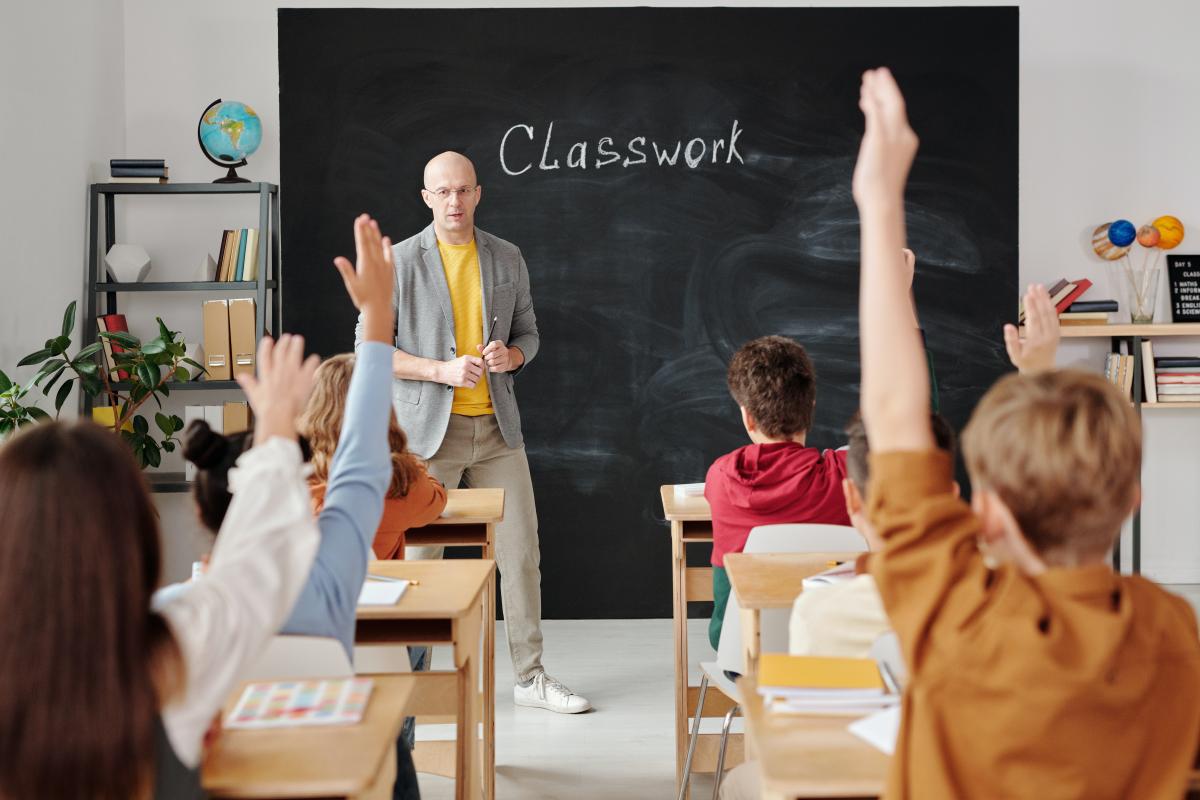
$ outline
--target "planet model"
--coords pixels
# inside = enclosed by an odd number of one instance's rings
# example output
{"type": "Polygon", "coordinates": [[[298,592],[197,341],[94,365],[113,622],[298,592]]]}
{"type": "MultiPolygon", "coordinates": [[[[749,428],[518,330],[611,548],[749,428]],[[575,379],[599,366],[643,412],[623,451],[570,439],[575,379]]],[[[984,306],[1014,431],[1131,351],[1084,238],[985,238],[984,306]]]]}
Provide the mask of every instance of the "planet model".
{"type": "Polygon", "coordinates": [[[1170,215],[1164,215],[1154,220],[1152,224],[1160,233],[1158,247],[1164,250],[1169,250],[1179,245],[1184,237],[1184,226],[1178,218],[1170,215]]]}
{"type": "Polygon", "coordinates": [[[1136,230],[1134,225],[1129,221],[1122,218],[1110,223],[1107,234],[1109,239],[1116,247],[1128,247],[1133,243],[1136,237],[1136,230]]]}
{"type": "Polygon", "coordinates": [[[1116,260],[1126,255],[1129,250],[1129,246],[1117,246],[1110,239],[1109,234],[1110,224],[1106,223],[1097,227],[1093,233],[1092,241],[1093,249],[1099,257],[1112,261],[1116,260]]]}
{"type": "Polygon", "coordinates": [[[1137,233],[1137,243],[1146,248],[1152,248],[1157,246],[1160,240],[1161,235],[1158,229],[1152,225],[1148,224],[1140,227],[1137,233]]]}

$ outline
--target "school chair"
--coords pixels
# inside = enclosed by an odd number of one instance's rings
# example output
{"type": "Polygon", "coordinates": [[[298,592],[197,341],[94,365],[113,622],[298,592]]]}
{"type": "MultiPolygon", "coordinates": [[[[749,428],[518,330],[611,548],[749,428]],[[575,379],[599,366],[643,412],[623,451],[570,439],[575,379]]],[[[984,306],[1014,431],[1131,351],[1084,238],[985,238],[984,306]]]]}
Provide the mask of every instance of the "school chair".
{"type": "MultiPolygon", "coordinates": [[[[701,663],[702,676],[678,800],[684,800],[690,780],[691,766],[698,738],[706,692],[710,683],[734,703],[723,719],[720,743],[714,777],[713,800],[717,800],[721,783],[728,736],[734,716],[740,712],[740,695],[734,682],[726,673],[744,674],[746,670],[742,640],[741,611],[736,595],[731,592],[727,602],[715,661],[701,663]]],[[[744,549],[745,553],[859,553],[868,550],[866,541],[853,527],[823,524],[776,524],[760,526],[751,529],[744,549]]],[[[764,609],[760,614],[760,652],[787,652],[791,609],[764,609]]]]}
{"type": "Polygon", "coordinates": [[[354,670],[341,643],[332,638],[294,635],[277,635],[271,639],[261,656],[243,675],[245,681],[266,681],[286,679],[337,678],[354,676],[354,670]]]}

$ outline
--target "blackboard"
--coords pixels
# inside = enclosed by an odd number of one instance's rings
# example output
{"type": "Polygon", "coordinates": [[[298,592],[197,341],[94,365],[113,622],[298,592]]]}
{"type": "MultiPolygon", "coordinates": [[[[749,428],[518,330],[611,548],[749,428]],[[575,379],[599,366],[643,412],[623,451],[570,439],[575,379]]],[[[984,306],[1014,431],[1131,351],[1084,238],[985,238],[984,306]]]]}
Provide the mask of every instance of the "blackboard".
{"type": "Polygon", "coordinates": [[[907,195],[909,242],[919,256],[916,296],[939,381],[943,410],[959,428],[984,390],[1006,369],[1000,327],[1016,313],[1018,200],[1018,12],[1016,8],[832,9],[580,8],[482,10],[279,10],[284,325],[324,356],[352,348],[354,316],[330,260],[353,251],[350,220],[365,209],[398,241],[421,230],[431,218],[418,193],[425,160],[444,149],[459,149],[474,160],[483,190],[477,225],[520,246],[528,263],[542,343],[540,355],[516,381],[540,517],[544,611],[548,618],[670,616],[670,550],[657,493],[661,483],[701,481],[712,459],[746,442],[723,378],[728,358],[745,340],[774,332],[795,337],[810,350],[819,375],[816,421],[808,443],[833,448],[858,402],[857,274],[858,225],[849,182],[863,124],[856,105],[862,69],[886,63],[896,72],[922,143],[907,195]]]}
{"type": "Polygon", "coordinates": [[[1168,254],[1166,259],[1171,303],[1172,321],[1177,323],[1190,322],[1200,322],[1200,257],[1183,255],[1168,254]]]}

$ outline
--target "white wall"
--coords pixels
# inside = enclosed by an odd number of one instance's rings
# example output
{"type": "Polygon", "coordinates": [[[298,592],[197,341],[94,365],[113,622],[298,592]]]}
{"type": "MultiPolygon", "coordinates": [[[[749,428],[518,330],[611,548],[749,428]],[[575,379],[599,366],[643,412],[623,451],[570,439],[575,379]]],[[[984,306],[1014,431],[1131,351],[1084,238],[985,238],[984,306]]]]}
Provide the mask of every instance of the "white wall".
{"type": "MultiPolygon", "coordinates": [[[[250,103],[264,120],[265,142],[242,173],[254,179],[279,181],[276,3],[259,0],[209,0],[203,3],[124,0],[121,25],[114,25],[111,12],[119,0],[110,0],[71,19],[70,64],[49,64],[54,90],[14,87],[4,78],[4,92],[17,91],[45,115],[71,123],[48,144],[22,134],[41,158],[6,159],[12,189],[0,199],[0,226],[10,259],[16,245],[25,256],[3,266],[6,278],[18,269],[38,288],[32,301],[8,288],[0,297],[0,364],[40,343],[45,319],[78,293],[83,249],[83,163],[98,163],[112,154],[167,158],[174,181],[211,180],[217,173],[196,148],[195,127],[200,111],[216,96],[250,103]],[[124,32],[124,131],[113,127],[110,109],[120,102],[120,88],[102,80],[120,46],[124,32]],[[62,215],[62,235],[39,210],[48,206],[62,215]],[[38,164],[68,152],[71,166],[38,164]],[[28,204],[52,191],[56,193],[51,204],[28,204]]],[[[1200,6],[1184,0],[1032,0],[1021,4],[1020,272],[1022,283],[1088,276],[1098,283],[1094,295],[1118,293],[1084,244],[1086,232],[1099,223],[1125,216],[1138,223],[1169,212],[1200,229],[1200,195],[1190,189],[1192,177],[1200,175],[1200,152],[1193,132],[1200,129],[1200,56],[1191,41],[1200,22],[1200,6]]],[[[1165,582],[1200,582],[1200,537],[1194,536],[1200,503],[1195,442],[1200,441],[1200,413],[1181,410],[1146,412],[1144,571],[1165,582]]],[[[117,238],[143,243],[153,255],[156,279],[187,277],[204,252],[216,252],[220,229],[253,225],[252,204],[202,198],[177,198],[165,203],[126,202],[117,238]]],[[[47,4],[28,4],[3,16],[20,18],[17,54],[4,47],[4,76],[27,73],[28,58],[47,68],[42,46],[60,49],[61,15],[47,4]]],[[[135,329],[158,313],[193,339],[200,329],[197,299],[179,295],[162,301],[131,297],[124,306],[135,329]]],[[[1105,345],[1072,343],[1063,347],[1063,362],[1099,366],[1105,345]]],[[[188,513],[179,497],[165,501],[167,518],[183,526],[188,513]]],[[[987,3],[821,3],[796,5],[982,5],[987,3]]],[[[1161,351],[1198,352],[1200,341],[1159,345],[1161,351]]],[[[363,6],[430,6],[438,3],[362,2],[363,6]]],[[[332,7],[331,2],[290,2],[287,7],[332,7]]],[[[173,567],[182,570],[187,559],[181,551],[173,567]]]]}

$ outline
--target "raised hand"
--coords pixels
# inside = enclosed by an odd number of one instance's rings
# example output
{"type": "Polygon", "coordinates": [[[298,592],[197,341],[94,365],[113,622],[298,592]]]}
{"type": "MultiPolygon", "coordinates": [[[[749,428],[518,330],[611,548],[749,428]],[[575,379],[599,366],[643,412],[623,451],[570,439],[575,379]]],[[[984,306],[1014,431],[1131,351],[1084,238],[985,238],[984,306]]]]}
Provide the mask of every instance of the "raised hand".
{"type": "Polygon", "coordinates": [[[852,190],[856,204],[902,202],[905,185],[919,142],[908,121],[904,99],[890,71],[885,67],[863,73],[859,104],[865,118],[865,130],[852,180],[852,190]]]}
{"type": "Polygon", "coordinates": [[[392,306],[392,289],[395,278],[391,239],[381,235],[378,223],[365,213],[354,221],[354,232],[356,247],[356,263],[352,265],[348,259],[340,256],[334,259],[334,265],[342,276],[347,292],[356,308],[363,312],[364,340],[392,343],[392,332],[394,328],[394,310],[392,306]]]}
{"type": "Polygon", "coordinates": [[[235,377],[244,391],[255,414],[255,445],[261,445],[273,436],[296,439],[295,422],[311,391],[319,359],[316,354],[304,359],[304,341],[302,336],[283,334],[276,343],[268,336],[260,340],[257,357],[257,376],[241,373],[235,377]]]}
{"type": "Polygon", "coordinates": [[[1053,369],[1060,338],[1060,326],[1057,312],[1044,285],[1035,284],[1029,286],[1022,301],[1025,314],[1025,339],[1021,338],[1017,327],[1010,324],[1004,325],[1004,341],[1011,363],[1022,373],[1033,373],[1053,369]]]}

